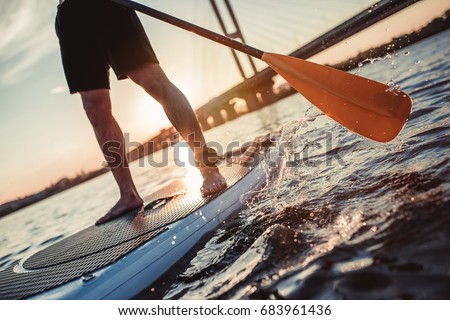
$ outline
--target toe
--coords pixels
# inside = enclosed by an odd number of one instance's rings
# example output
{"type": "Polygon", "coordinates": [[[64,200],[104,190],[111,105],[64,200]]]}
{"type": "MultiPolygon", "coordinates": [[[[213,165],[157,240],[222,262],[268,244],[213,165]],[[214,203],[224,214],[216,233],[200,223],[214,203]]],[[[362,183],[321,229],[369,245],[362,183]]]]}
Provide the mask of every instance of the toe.
{"type": "Polygon", "coordinates": [[[117,218],[127,213],[133,212],[138,213],[143,212],[143,207],[141,204],[140,206],[129,208],[114,208],[102,217],[95,222],[95,225],[100,225],[117,218]]]}
{"type": "Polygon", "coordinates": [[[95,222],[95,225],[99,225],[105,223],[118,217],[121,214],[114,214],[111,212],[109,212],[95,222]]]}

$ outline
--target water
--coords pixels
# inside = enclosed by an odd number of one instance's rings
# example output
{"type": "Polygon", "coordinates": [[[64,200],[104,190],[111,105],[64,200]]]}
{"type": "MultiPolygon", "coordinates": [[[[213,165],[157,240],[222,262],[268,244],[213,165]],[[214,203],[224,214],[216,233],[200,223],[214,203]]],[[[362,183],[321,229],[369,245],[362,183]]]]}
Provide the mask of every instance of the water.
{"type": "MultiPolygon", "coordinates": [[[[285,152],[277,168],[270,168],[270,182],[254,199],[203,242],[199,250],[184,258],[160,281],[139,298],[176,299],[278,299],[282,298],[299,299],[371,299],[450,298],[450,205],[450,168],[448,152],[450,128],[449,114],[450,64],[450,31],[446,31],[381,60],[366,63],[356,71],[363,76],[396,86],[409,93],[414,101],[413,112],[400,136],[389,144],[379,144],[355,135],[318,112],[298,94],[207,132],[207,140],[219,142],[225,146],[234,141],[242,143],[269,132],[279,137],[279,144],[285,152]]],[[[10,215],[0,220],[0,269],[90,225],[111,206],[118,195],[111,175],[104,175],[10,215]]],[[[189,174],[187,169],[174,166],[171,154],[170,169],[133,165],[132,171],[141,194],[145,195],[171,179],[189,174]]]]}

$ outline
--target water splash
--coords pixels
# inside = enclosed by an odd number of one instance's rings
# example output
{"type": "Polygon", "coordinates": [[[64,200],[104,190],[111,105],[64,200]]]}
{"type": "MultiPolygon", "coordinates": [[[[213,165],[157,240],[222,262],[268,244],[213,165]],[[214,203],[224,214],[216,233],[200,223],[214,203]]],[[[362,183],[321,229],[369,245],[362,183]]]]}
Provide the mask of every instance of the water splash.
{"type": "Polygon", "coordinates": [[[355,74],[360,74],[364,65],[368,63],[373,64],[378,61],[382,61],[390,59],[392,59],[392,56],[388,53],[382,57],[368,58],[367,58],[360,62],[358,62],[357,69],[355,72],[355,74]]]}
{"type": "Polygon", "coordinates": [[[392,78],[388,83],[387,82],[388,88],[387,87],[386,92],[399,93],[401,92],[400,85],[396,84],[392,78]]]}

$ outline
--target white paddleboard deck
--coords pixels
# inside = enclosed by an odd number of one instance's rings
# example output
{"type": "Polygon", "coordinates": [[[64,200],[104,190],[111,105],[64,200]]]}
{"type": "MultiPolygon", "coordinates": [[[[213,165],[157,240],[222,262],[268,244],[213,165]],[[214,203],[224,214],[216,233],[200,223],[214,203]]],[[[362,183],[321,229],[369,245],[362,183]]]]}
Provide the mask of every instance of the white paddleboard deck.
{"type": "Polygon", "coordinates": [[[0,299],[129,299],[147,288],[168,270],[197,244],[205,235],[214,230],[232,214],[241,210],[247,193],[258,189],[265,181],[265,171],[260,163],[254,168],[228,163],[219,169],[228,182],[228,188],[216,197],[202,198],[198,186],[192,187],[188,179],[177,180],[146,198],[147,207],[144,213],[130,213],[103,225],[90,227],[58,242],[0,272],[0,299]]]}

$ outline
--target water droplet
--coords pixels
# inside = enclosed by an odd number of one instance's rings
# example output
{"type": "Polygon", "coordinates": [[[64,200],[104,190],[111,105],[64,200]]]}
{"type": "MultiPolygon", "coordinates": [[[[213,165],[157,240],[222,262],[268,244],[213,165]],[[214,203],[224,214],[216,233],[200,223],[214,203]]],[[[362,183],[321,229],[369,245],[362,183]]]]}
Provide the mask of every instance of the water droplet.
{"type": "Polygon", "coordinates": [[[88,275],[84,275],[82,278],[83,283],[84,282],[88,282],[94,279],[96,277],[92,274],[86,274],[88,275]]]}
{"type": "Polygon", "coordinates": [[[386,92],[391,92],[396,93],[400,91],[400,86],[396,84],[395,83],[392,79],[387,83],[388,87],[386,90],[386,92]]]}

